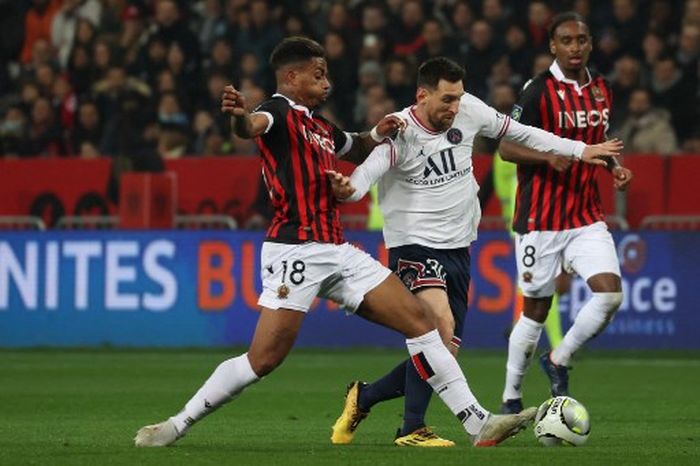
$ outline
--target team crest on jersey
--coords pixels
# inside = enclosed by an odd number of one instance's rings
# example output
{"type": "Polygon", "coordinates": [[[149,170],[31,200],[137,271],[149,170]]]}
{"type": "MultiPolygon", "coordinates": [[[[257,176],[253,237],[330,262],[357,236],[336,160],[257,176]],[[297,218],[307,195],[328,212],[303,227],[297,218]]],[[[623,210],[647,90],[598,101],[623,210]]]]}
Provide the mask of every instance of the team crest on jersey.
{"type": "Polygon", "coordinates": [[[514,105],[512,110],[511,113],[511,119],[516,120],[514,121],[519,121],[522,113],[523,108],[522,107],[518,105],[514,105]]]}
{"type": "Polygon", "coordinates": [[[591,90],[595,100],[598,102],[603,102],[605,99],[602,93],[602,92],[598,86],[593,86],[591,90]]]}
{"type": "Polygon", "coordinates": [[[531,283],[533,278],[533,276],[531,272],[527,271],[525,272],[524,272],[522,277],[524,282],[527,283],[531,283]]]}
{"type": "Polygon", "coordinates": [[[450,128],[447,133],[447,138],[449,142],[456,145],[462,142],[463,138],[462,131],[457,128],[450,128]]]}

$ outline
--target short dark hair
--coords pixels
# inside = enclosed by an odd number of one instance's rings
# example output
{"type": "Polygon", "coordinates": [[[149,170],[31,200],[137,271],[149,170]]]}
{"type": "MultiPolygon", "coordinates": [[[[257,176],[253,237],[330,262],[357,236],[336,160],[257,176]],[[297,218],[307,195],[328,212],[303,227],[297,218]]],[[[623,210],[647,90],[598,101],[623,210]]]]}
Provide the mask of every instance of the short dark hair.
{"type": "Polygon", "coordinates": [[[588,28],[586,21],[580,14],[573,11],[561,13],[554,17],[549,28],[549,38],[553,39],[557,28],[562,24],[569,21],[573,21],[583,23],[588,28]]]}
{"type": "Polygon", "coordinates": [[[325,51],[321,45],[314,40],[304,37],[288,37],[283,40],[275,47],[270,56],[270,64],[273,70],[277,71],[280,68],[286,65],[296,63],[307,61],[313,58],[325,58],[325,51]]]}
{"type": "Polygon", "coordinates": [[[464,68],[454,61],[445,57],[436,57],[427,60],[421,64],[418,70],[417,87],[436,89],[440,80],[445,80],[449,82],[454,82],[463,81],[465,74],[464,68]]]}

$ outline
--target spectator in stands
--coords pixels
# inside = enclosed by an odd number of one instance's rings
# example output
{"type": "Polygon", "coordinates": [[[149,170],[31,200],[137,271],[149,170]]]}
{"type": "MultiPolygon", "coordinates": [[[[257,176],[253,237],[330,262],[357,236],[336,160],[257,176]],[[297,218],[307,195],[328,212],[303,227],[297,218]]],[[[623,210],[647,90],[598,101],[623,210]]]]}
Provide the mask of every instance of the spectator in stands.
{"type": "Polygon", "coordinates": [[[655,32],[664,37],[667,37],[673,34],[675,29],[674,5],[667,0],[653,0],[649,8],[647,30],[655,32]]]}
{"type": "Polygon", "coordinates": [[[514,73],[518,74],[523,78],[529,77],[531,71],[531,67],[534,57],[532,49],[528,45],[527,36],[524,30],[520,25],[513,23],[507,27],[504,37],[506,51],[510,65],[514,73]]]}
{"type": "Polygon", "coordinates": [[[359,126],[363,121],[368,108],[368,92],[371,87],[377,86],[384,90],[383,72],[379,63],[372,61],[367,61],[360,66],[359,73],[359,85],[356,93],[354,113],[354,123],[359,126]]]}
{"type": "Polygon", "coordinates": [[[40,97],[34,101],[30,120],[27,143],[27,147],[24,153],[31,156],[56,156],[65,154],[61,130],[57,122],[53,108],[48,98],[44,97],[40,97]]]}
{"type": "Polygon", "coordinates": [[[199,110],[206,112],[213,118],[215,126],[218,132],[225,135],[229,135],[230,118],[220,111],[221,98],[224,88],[230,81],[229,77],[219,72],[214,72],[207,77],[207,92],[200,100],[197,106],[199,110]]]}
{"type": "Polygon", "coordinates": [[[406,0],[401,3],[400,20],[393,35],[393,54],[400,56],[412,56],[424,45],[425,39],[422,35],[422,26],[424,19],[424,13],[423,6],[420,0],[406,0]]]}
{"type": "Polygon", "coordinates": [[[530,44],[537,51],[548,51],[549,47],[549,41],[548,28],[552,17],[552,13],[547,2],[536,0],[529,3],[527,16],[528,20],[527,26],[529,35],[531,39],[530,44]]]}
{"type": "Polygon", "coordinates": [[[470,38],[472,25],[475,19],[473,11],[469,2],[465,0],[459,0],[454,6],[450,15],[451,21],[451,25],[454,31],[454,41],[458,44],[460,56],[466,56],[470,46],[470,38]]]}
{"type": "Polygon", "coordinates": [[[323,33],[334,32],[342,37],[345,44],[348,55],[356,55],[359,48],[359,34],[357,29],[351,22],[350,15],[347,8],[343,2],[335,1],[329,7],[327,15],[327,20],[326,31],[321,31],[325,28],[321,25],[315,25],[319,36],[323,36],[323,33]]]}
{"type": "Polygon", "coordinates": [[[494,35],[498,37],[504,37],[508,24],[508,17],[501,1],[502,0],[483,0],[482,5],[482,18],[489,23],[494,35]]]}
{"type": "Polygon", "coordinates": [[[643,58],[642,65],[642,81],[646,83],[650,82],[652,78],[654,65],[662,55],[667,53],[667,47],[662,37],[655,33],[649,32],[644,37],[642,41],[643,58]]]}
{"type": "Polygon", "coordinates": [[[41,95],[39,87],[34,80],[28,80],[22,84],[20,94],[20,100],[19,105],[25,115],[31,114],[34,103],[41,95]]]}
{"type": "Polygon", "coordinates": [[[343,110],[354,108],[355,102],[354,95],[357,88],[357,63],[354,56],[349,52],[344,37],[339,33],[334,31],[330,31],[325,35],[324,45],[327,55],[329,73],[332,83],[332,92],[329,98],[329,102],[342,122],[342,127],[348,128],[353,126],[353,119],[351,113],[343,110]]]}
{"type": "Polygon", "coordinates": [[[0,123],[0,156],[7,158],[14,158],[26,155],[26,151],[28,146],[27,139],[27,117],[20,105],[13,105],[8,108],[0,123]]]}
{"type": "Polygon", "coordinates": [[[413,72],[406,60],[401,57],[397,56],[389,59],[385,67],[385,76],[386,90],[388,97],[392,99],[398,108],[403,108],[412,104],[415,100],[415,81],[413,72]]]}
{"type": "Polygon", "coordinates": [[[149,43],[153,41],[162,41],[168,49],[175,42],[178,44],[184,56],[185,66],[189,69],[195,69],[199,66],[200,58],[200,46],[194,33],[190,30],[185,21],[183,21],[178,3],[174,0],[159,0],[155,5],[155,23],[153,31],[148,39],[149,43]]]}
{"type": "Polygon", "coordinates": [[[197,28],[199,32],[198,37],[201,49],[202,56],[208,56],[216,39],[226,34],[226,22],[224,18],[222,4],[221,0],[205,0],[198,3],[195,7],[199,16],[197,28]]]}
{"type": "Polygon", "coordinates": [[[450,36],[446,35],[445,26],[438,20],[433,18],[425,21],[422,28],[422,35],[424,43],[416,53],[416,63],[421,63],[430,58],[441,56],[446,56],[460,63],[464,62],[465,58],[459,54],[459,49],[450,36]]]}
{"type": "Polygon", "coordinates": [[[689,23],[685,23],[682,27],[678,42],[678,46],[675,57],[682,70],[683,74],[689,78],[692,82],[690,85],[696,88],[698,87],[698,77],[700,53],[700,25],[689,23]]]}
{"type": "Polygon", "coordinates": [[[487,86],[489,91],[489,95],[492,95],[494,88],[504,84],[514,88],[521,89],[525,81],[519,74],[513,72],[507,56],[504,55],[492,64],[490,74],[487,80],[487,86]]]}
{"type": "Polygon", "coordinates": [[[22,63],[26,64],[32,61],[33,48],[36,41],[42,39],[50,43],[52,22],[61,5],[61,0],[32,0],[31,6],[27,12],[24,20],[25,28],[23,45],[20,57],[22,63]]]}
{"type": "Polygon", "coordinates": [[[205,68],[205,72],[210,74],[217,73],[221,73],[229,77],[233,77],[235,70],[234,59],[233,54],[233,50],[227,38],[219,38],[215,40],[211,49],[211,55],[208,63],[205,68]]]}
{"type": "Polygon", "coordinates": [[[192,108],[193,104],[200,98],[203,85],[201,79],[201,75],[199,72],[198,65],[187,61],[184,52],[179,42],[172,42],[169,47],[166,60],[167,64],[167,68],[172,74],[175,80],[176,86],[181,99],[183,107],[188,110],[192,108]]]}
{"type": "Polygon", "coordinates": [[[59,10],[53,18],[51,26],[51,42],[54,48],[57,52],[58,61],[62,67],[66,66],[76,35],[78,23],[81,18],[90,21],[93,25],[98,25],[101,15],[101,2],[97,0],[62,0],[62,4],[59,10]]]}
{"type": "Polygon", "coordinates": [[[629,100],[629,114],[616,136],[625,142],[624,152],[671,154],[675,153],[678,149],[677,139],[670,121],[670,116],[668,110],[652,107],[649,91],[643,88],[633,90],[629,100]]]}
{"type": "Polygon", "coordinates": [[[615,61],[621,56],[622,51],[617,33],[613,28],[606,28],[601,32],[593,49],[591,61],[595,66],[596,70],[605,75],[612,73],[615,61]]]}
{"type": "Polygon", "coordinates": [[[91,74],[92,66],[90,53],[88,48],[81,45],[73,47],[67,68],[69,80],[77,95],[86,95],[89,91],[92,84],[91,74]]]}
{"type": "Polygon", "coordinates": [[[700,26],[700,0],[686,0],[684,8],[684,12],[683,17],[686,22],[694,24],[700,26]]]}
{"type": "Polygon", "coordinates": [[[469,92],[483,100],[487,98],[488,92],[487,79],[490,73],[491,64],[503,55],[503,50],[498,47],[494,42],[491,27],[485,20],[477,20],[472,24],[471,35],[471,45],[466,56],[466,84],[465,89],[469,92]]]}
{"type": "Polygon", "coordinates": [[[697,112],[697,88],[693,88],[693,81],[683,75],[672,56],[663,54],[654,65],[651,83],[652,100],[654,104],[670,111],[672,116],[671,120],[679,140],[683,141],[691,133],[697,112]]]}
{"type": "Polygon", "coordinates": [[[118,48],[126,66],[130,71],[138,63],[140,56],[142,44],[146,39],[146,24],[141,15],[139,9],[132,5],[125,9],[122,18],[122,28],[118,40],[118,48]]]}
{"type": "Polygon", "coordinates": [[[77,118],[75,126],[70,137],[69,146],[69,152],[83,157],[92,155],[94,152],[98,152],[102,141],[102,134],[103,130],[102,119],[99,113],[98,107],[94,101],[85,99],[79,103],[77,114],[77,118]]]}
{"type": "MultiPolygon", "coordinates": [[[[52,84],[51,94],[52,104],[56,112],[59,125],[67,132],[73,128],[77,103],[77,97],[70,85],[68,78],[66,74],[60,74],[55,79],[52,84]]],[[[69,153],[68,148],[66,144],[66,148],[69,153]]]]}
{"type": "Polygon", "coordinates": [[[114,51],[111,44],[103,37],[97,39],[94,44],[92,62],[92,78],[93,82],[104,79],[112,65],[117,61],[114,56],[114,51]]]}
{"type": "Polygon", "coordinates": [[[229,30],[229,34],[231,34],[238,49],[242,51],[252,51],[257,55],[260,63],[267,64],[267,60],[272,50],[283,37],[283,31],[277,22],[271,17],[267,0],[251,0],[249,4],[249,21],[240,24],[236,31],[229,30]]]}
{"type": "Polygon", "coordinates": [[[613,8],[611,25],[615,33],[619,47],[627,53],[633,56],[641,56],[640,44],[640,40],[643,36],[646,28],[639,12],[636,0],[613,0],[613,8]]]}
{"type": "Polygon", "coordinates": [[[631,56],[627,55],[617,60],[614,67],[614,72],[611,78],[611,86],[614,97],[612,103],[610,126],[613,130],[618,130],[627,116],[629,105],[629,101],[632,91],[641,85],[640,64],[639,60],[631,56]]]}
{"type": "MultiPolygon", "coordinates": [[[[517,98],[516,88],[507,83],[498,83],[492,88],[489,94],[488,103],[494,108],[503,114],[510,115],[517,98]]],[[[474,153],[479,154],[493,154],[498,147],[499,141],[481,136],[478,136],[474,141],[474,153]]]]}

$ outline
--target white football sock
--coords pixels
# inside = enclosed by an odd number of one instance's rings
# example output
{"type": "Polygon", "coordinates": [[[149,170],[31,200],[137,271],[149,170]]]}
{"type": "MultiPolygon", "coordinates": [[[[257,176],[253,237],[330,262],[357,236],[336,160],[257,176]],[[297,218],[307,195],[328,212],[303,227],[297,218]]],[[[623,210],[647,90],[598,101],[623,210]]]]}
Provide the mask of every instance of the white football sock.
{"type": "Polygon", "coordinates": [[[443,343],[437,329],[420,336],[405,340],[413,363],[422,379],[427,381],[448,407],[460,420],[468,434],[477,435],[485,423],[490,413],[480,405],[468,385],[465,377],[455,358],[451,354],[443,343]]]}
{"type": "Polygon", "coordinates": [[[620,291],[616,293],[593,293],[593,297],[589,300],[579,312],[575,319],[574,323],[565,335],[560,345],[551,353],[551,360],[554,364],[568,366],[571,357],[584,343],[604,330],[607,325],[612,319],[615,313],[621,304],[623,295],[620,291]]]}
{"type": "Polygon", "coordinates": [[[541,335],[544,324],[522,315],[513,328],[509,338],[508,355],[506,369],[506,380],[502,399],[505,403],[506,400],[522,398],[522,392],[521,387],[522,381],[532,359],[541,335]]]}
{"type": "Polygon", "coordinates": [[[252,369],[246,352],[240,356],[229,359],[221,363],[197,392],[187,403],[182,411],[171,418],[179,434],[183,435],[190,426],[222,405],[234,398],[247,387],[260,379],[252,369]]]}

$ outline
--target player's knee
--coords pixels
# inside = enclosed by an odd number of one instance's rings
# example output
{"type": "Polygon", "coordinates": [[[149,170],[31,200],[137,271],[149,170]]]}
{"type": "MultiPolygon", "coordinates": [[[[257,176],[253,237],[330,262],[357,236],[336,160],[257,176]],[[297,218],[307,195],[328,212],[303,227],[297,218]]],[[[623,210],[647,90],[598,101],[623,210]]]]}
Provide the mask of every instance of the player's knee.
{"type": "Polygon", "coordinates": [[[605,293],[594,293],[594,296],[599,300],[600,304],[606,315],[608,320],[612,318],[621,305],[623,300],[623,292],[607,292],[605,293]]]}
{"type": "Polygon", "coordinates": [[[284,355],[276,353],[267,353],[269,354],[259,355],[253,358],[249,358],[250,360],[251,367],[258,377],[263,377],[269,374],[277,368],[284,360],[284,355]]]}

